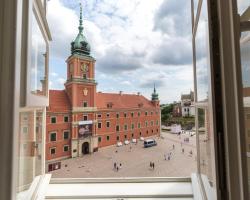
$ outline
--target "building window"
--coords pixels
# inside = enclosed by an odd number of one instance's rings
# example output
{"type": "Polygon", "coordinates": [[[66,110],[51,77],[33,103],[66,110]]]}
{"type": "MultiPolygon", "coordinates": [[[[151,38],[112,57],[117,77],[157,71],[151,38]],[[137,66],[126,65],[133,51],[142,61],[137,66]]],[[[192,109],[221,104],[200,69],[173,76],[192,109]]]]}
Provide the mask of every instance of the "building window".
{"type": "Polygon", "coordinates": [[[65,140],[69,139],[69,131],[64,131],[63,134],[64,141],[65,140]]]}
{"type": "Polygon", "coordinates": [[[127,139],[127,135],[124,135],[124,138],[127,139]]]}
{"type": "Polygon", "coordinates": [[[87,74],[83,74],[83,79],[87,79],[87,74]]]}
{"type": "Polygon", "coordinates": [[[85,100],[83,103],[83,107],[88,107],[88,104],[85,100]]]}
{"type": "Polygon", "coordinates": [[[56,132],[52,132],[54,133],[50,133],[50,140],[51,142],[56,141],[56,132]]]}
{"type": "Polygon", "coordinates": [[[124,125],[124,130],[126,131],[128,128],[127,124],[124,125]]]}
{"type": "Polygon", "coordinates": [[[148,135],[148,130],[146,132],[148,135]]]}
{"type": "Polygon", "coordinates": [[[146,128],[148,126],[148,122],[146,120],[145,125],[146,128]]]}
{"type": "Polygon", "coordinates": [[[88,115],[84,115],[83,118],[84,121],[87,121],[88,119],[88,115]]]}
{"type": "Polygon", "coordinates": [[[69,121],[69,117],[68,116],[64,116],[64,122],[68,122],[69,121]]]}
{"type": "Polygon", "coordinates": [[[108,113],[107,112],[106,117],[110,117],[110,114],[108,113]]]}
{"type": "Polygon", "coordinates": [[[98,142],[100,143],[102,139],[101,137],[98,137],[98,142]]]}
{"type": "Polygon", "coordinates": [[[119,113],[116,113],[116,118],[119,118],[119,113]]]}
{"type": "Polygon", "coordinates": [[[156,124],[157,126],[159,122],[157,121],[159,120],[156,120],[156,124]]]}
{"type": "Polygon", "coordinates": [[[153,115],[153,111],[151,111],[151,115],[153,115]]]}
{"type": "Polygon", "coordinates": [[[70,151],[69,150],[69,145],[64,145],[63,151],[66,152],[70,151]]]}
{"type": "Polygon", "coordinates": [[[55,155],[56,153],[56,148],[50,148],[50,153],[51,155],[55,155]]]}
{"type": "Polygon", "coordinates": [[[109,141],[110,137],[111,136],[106,136],[107,141],[109,141]]]}
{"type": "Polygon", "coordinates": [[[147,110],[145,113],[145,116],[149,115],[148,114],[147,110]]]}
{"type": "Polygon", "coordinates": [[[57,119],[56,121],[56,117],[51,117],[51,123],[56,123],[57,119]]]}
{"type": "Polygon", "coordinates": [[[106,123],[106,127],[109,128],[110,126],[110,122],[108,120],[106,123]]]}
{"type": "Polygon", "coordinates": [[[139,118],[141,114],[142,113],[138,112],[138,116],[139,118]]]}
{"type": "Polygon", "coordinates": [[[28,133],[28,127],[24,126],[22,129],[22,133],[24,134],[28,133]]]}
{"type": "Polygon", "coordinates": [[[141,136],[142,134],[140,131],[139,135],[141,136]]]}
{"type": "Polygon", "coordinates": [[[133,132],[131,135],[132,139],[134,136],[133,132]]]}
{"type": "Polygon", "coordinates": [[[141,123],[138,123],[138,128],[141,128],[141,123]]]}
{"type": "Polygon", "coordinates": [[[151,126],[155,125],[154,124],[154,121],[151,121],[151,126]]]}
{"type": "Polygon", "coordinates": [[[119,125],[116,125],[116,131],[119,132],[120,130],[120,129],[119,125]]]}
{"type": "Polygon", "coordinates": [[[98,114],[98,118],[101,118],[103,116],[100,114],[98,114]]]}
{"type": "Polygon", "coordinates": [[[134,117],[134,112],[131,112],[131,117],[134,117]]]}
{"type": "Polygon", "coordinates": [[[134,124],[131,124],[131,128],[133,131],[134,127],[134,124]]]}
{"type": "Polygon", "coordinates": [[[127,113],[124,113],[124,118],[128,117],[127,116],[127,113]]]}
{"type": "Polygon", "coordinates": [[[116,137],[117,141],[119,141],[119,136],[116,137]]]}
{"type": "Polygon", "coordinates": [[[153,130],[150,131],[153,133],[153,130]]]}
{"type": "Polygon", "coordinates": [[[102,128],[102,123],[100,122],[98,122],[98,127],[99,129],[102,128]]]}
{"type": "Polygon", "coordinates": [[[158,134],[158,129],[156,130],[157,132],[158,134]]]}

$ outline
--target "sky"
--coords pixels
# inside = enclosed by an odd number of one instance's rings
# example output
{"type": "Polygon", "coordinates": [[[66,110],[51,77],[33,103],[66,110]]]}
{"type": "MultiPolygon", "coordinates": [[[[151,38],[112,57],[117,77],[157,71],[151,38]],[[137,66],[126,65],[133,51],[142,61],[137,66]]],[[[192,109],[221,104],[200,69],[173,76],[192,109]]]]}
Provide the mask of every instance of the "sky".
{"type": "MultiPolygon", "coordinates": [[[[97,91],[117,93],[122,90],[125,93],[135,93],[139,92],[150,100],[154,84],[155,84],[161,103],[170,103],[174,101],[180,101],[181,94],[190,92],[193,88],[192,52],[190,10],[190,1],[184,0],[94,0],[81,1],[83,5],[83,16],[84,34],[91,47],[91,54],[96,60],[96,71],[97,91]]],[[[79,1],[75,0],[50,0],[48,3],[48,21],[52,36],[52,41],[50,45],[50,89],[64,89],[64,84],[66,80],[66,60],[70,55],[70,44],[75,38],[78,32],[79,18],[79,1]]]]}

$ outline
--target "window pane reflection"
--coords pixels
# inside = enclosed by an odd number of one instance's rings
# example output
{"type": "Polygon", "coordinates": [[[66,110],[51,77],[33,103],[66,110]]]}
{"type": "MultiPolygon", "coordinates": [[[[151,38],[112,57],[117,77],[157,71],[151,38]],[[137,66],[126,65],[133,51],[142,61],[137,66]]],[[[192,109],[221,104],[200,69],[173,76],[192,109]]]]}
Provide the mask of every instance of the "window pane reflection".
{"type": "Polygon", "coordinates": [[[243,90],[244,107],[245,125],[245,135],[246,147],[247,165],[249,185],[249,192],[250,190],[250,33],[248,32],[244,34],[243,33],[241,40],[241,58],[242,70],[243,90]]]}
{"type": "Polygon", "coordinates": [[[197,139],[198,149],[198,158],[199,172],[204,188],[209,199],[216,199],[216,192],[215,188],[216,183],[215,176],[215,172],[214,141],[214,137],[212,119],[212,109],[210,79],[210,64],[209,43],[208,20],[207,6],[207,2],[203,1],[195,39],[196,51],[196,70],[197,92],[197,99],[196,106],[197,120],[198,124],[196,126],[197,139]]]}
{"type": "Polygon", "coordinates": [[[31,69],[30,78],[31,82],[30,84],[32,93],[45,96],[46,94],[47,81],[46,74],[46,43],[42,34],[35,16],[33,12],[32,21],[32,36],[31,57],[31,69]]]}
{"type": "Polygon", "coordinates": [[[208,28],[207,11],[206,2],[203,2],[202,7],[200,18],[198,26],[195,40],[196,44],[196,67],[197,75],[196,73],[197,79],[197,101],[199,102],[206,101],[208,97],[208,77],[209,75],[208,70],[209,64],[208,59],[209,61],[208,41],[208,28]]]}
{"type": "Polygon", "coordinates": [[[42,135],[44,127],[43,123],[43,116],[44,114],[42,110],[34,110],[30,111],[20,112],[19,140],[18,159],[19,159],[18,174],[18,189],[17,187],[18,196],[23,196],[26,190],[28,190],[33,181],[35,177],[41,175],[43,172],[42,165],[43,167],[43,158],[42,154],[43,148],[43,140],[42,135]]]}

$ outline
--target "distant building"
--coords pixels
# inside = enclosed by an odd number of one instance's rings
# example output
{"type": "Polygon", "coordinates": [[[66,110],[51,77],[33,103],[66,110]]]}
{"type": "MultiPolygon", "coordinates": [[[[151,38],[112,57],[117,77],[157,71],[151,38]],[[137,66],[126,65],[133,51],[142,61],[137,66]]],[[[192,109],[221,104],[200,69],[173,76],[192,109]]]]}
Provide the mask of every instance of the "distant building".
{"type": "Polygon", "coordinates": [[[173,117],[181,117],[182,115],[182,109],[180,101],[179,103],[175,103],[173,107],[173,112],[172,113],[173,117]]]}
{"type": "Polygon", "coordinates": [[[64,90],[49,90],[49,105],[47,108],[46,143],[46,159],[49,167],[48,170],[52,170],[51,165],[56,161],[64,158],[73,157],[78,157],[98,150],[98,148],[117,144],[117,142],[123,142],[127,140],[137,139],[141,137],[147,137],[160,134],[160,102],[155,87],[150,101],[139,93],[138,94],[108,93],[96,92],[95,69],[95,60],[90,54],[90,46],[83,34],[82,17],[81,13],[80,18],[79,32],[76,38],[71,44],[71,54],[67,60],[67,79],[64,90]]]}
{"type": "Polygon", "coordinates": [[[181,97],[181,112],[183,117],[195,116],[194,98],[194,92],[192,91],[190,91],[190,94],[182,94],[181,97]]]}

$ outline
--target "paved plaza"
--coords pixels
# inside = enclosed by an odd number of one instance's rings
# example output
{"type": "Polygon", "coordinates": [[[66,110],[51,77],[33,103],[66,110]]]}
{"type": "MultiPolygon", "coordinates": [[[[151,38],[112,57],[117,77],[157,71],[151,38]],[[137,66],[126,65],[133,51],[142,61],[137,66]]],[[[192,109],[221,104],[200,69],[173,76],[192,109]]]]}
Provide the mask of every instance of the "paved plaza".
{"type": "Polygon", "coordinates": [[[149,137],[154,138],[157,142],[157,146],[147,148],[143,148],[143,141],[140,141],[136,144],[124,145],[120,147],[113,146],[101,148],[96,152],[92,154],[86,155],[80,158],[67,159],[62,161],[62,168],[52,172],[52,178],[81,178],[126,177],[183,177],[190,176],[191,173],[196,171],[196,153],[195,136],[190,137],[187,133],[180,136],[166,132],[162,132],[161,137],[149,137]],[[114,165],[115,161],[119,166],[121,162],[121,167],[118,171],[114,169],[114,165]],[[154,162],[156,168],[152,169],[150,168],[150,162],[154,162]],[[170,160],[165,160],[165,155],[170,155],[171,153],[170,160]],[[184,142],[184,138],[189,138],[189,142],[184,142]],[[189,153],[192,149],[192,155],[189,153]],[[182,151],[184,148],[184,154],[182,151]]]}

